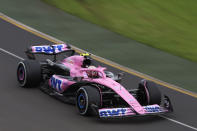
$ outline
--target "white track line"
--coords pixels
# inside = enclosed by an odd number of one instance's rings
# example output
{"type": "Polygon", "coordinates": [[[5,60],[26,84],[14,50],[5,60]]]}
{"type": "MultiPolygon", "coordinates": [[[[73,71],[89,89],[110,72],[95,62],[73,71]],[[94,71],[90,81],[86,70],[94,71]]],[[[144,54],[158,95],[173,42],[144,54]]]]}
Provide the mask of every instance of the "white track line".
{"type": "MultiPolygon", "coordinates": [[[[183,126],[197,131],[197,128],[194,127],[186,124],[178,121],[162,115],[158,115],[161,117],[165,119],[175,123],[183,126]]],[[[0,48],[0,52],[1,51],[8,54],[9,55],[13,56],[14,57],[21,60],[23,60],[25,59],[19,56],[4,49],[0,48]]]]}
{"type": "Polygon", "coordinates": [[[4,49],[0,48],[1,51],[10,55],[21,60],[23,60],[25,59],[21,57],[10,52],[4,49]]]}
{"type": "Polygon", "coordinates": [[[170,121],[183,126],[197,131],[197,128],[194,127],[186,124],[173,119],[167,117],[162,115],[159,116],[163,118],[164,118],[170,121]]]}

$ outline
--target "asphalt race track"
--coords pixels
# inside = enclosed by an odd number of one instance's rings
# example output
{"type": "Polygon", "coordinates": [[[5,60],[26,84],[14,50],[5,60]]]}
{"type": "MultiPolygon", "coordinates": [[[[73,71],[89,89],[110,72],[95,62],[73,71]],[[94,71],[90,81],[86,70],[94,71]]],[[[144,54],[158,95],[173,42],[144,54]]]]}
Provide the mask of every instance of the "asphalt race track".
{"type": "MultiPolygon", "coordinates": [[[[154,131],[158,130],[161,131],[171,130],[174,131],[189,131],[196,130],[186,126],[197,127],[197,99],[188,95],[172,90],[166,87],[159,86],[160,90],[171,98],[172,103],[174,107],[174,113],[172,114],[166,115],[166,117],[177,121],[175,122],[169,120],[159,116],[145,117],[136,117],[121,119],[100,120],[96,118],[92,117],[84,117],[80,116],[74,106],[63,103],[45,94],[36,88],[25,89],[18,86],[16,79],[16,70],[17,64],[20,60],[0,50],[0,57],[1,61],[0,68],[0,80],[1,84],[0,97],[0,130],[3,131],[19,130],[36,131],[52,131],[56,130],[58,131],[62,130],[69,131],[101,131],[121,131],[125,130],[154,131]],[[176,122],[181,122],[181,124],[176,122]]],[[[27,47],[31,45],[42,44],[52,44],[52,42],[46,40],[15,26],[12,24],[0,19],[0,48],[6,50],[23,58],[26,58],[24,51],[27,47]]],[[[125,87],[130,88],[134,88],[138,86],[138,82],[142,79],[127,73],[126,72],[122,83],[125,87]]],[[[111,67],[107,66],[108,70],[116,72],[120,72],[119,70],[111,67]]],[[[100,63],[98,64],[106,66],[105,64],[100,63]]]]}

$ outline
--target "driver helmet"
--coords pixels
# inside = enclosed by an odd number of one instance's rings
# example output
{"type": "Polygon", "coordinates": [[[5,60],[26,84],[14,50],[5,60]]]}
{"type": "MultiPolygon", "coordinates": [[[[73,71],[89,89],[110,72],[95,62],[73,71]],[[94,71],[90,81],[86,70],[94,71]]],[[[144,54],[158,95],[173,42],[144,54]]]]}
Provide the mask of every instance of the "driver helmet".
{"type": "Polygon", "coordinates": [[[79,55],[84,57],[84,59],[82,65],[83,68],[86,68],[90,66],[92,62],[92,57],[91,59],[90,54],[86,53],[81,54],[79,55]]]}
{"type": "Polygon", "coordinates": [[[98,72],[96,71],[87,71],[87,74],[89,78],[98,78],[99,76],[98,72]]]}

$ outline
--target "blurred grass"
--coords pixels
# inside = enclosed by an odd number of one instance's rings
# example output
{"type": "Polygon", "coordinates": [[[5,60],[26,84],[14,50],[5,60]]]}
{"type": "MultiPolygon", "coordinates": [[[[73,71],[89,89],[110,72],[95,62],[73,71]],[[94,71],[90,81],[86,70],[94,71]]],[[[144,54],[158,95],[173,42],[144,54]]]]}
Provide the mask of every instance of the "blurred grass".
{"type": "Polygon", "coordinates": [[[72,14],[80,17],[91,22],[99,25],[109,29],[120,34],[130,38],[148,45],[187,59],[197,62],[197,16],[197,0],[42,0],[61,9],[72,14]]]}

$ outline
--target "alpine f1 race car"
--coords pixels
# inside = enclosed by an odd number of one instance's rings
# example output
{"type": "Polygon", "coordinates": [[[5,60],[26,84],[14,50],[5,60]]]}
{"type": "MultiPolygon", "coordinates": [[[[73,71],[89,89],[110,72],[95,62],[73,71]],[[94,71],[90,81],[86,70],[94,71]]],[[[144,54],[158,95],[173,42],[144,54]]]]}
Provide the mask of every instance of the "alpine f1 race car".
{"type": "Polygon", "coordinates": [[[156,84],[150,81],[144,80],[144,79],[139,82],[139,86],[135,89],[127,89],[121,85],[122,74],[115,74],[109,71],[104,67],[98,66],[94,66],[92,57],[88,53],[80,54],[76,54],[74,50],[67,44],[60,44],[56,45],[48,45],[32,46],[25,52],[28,58],[28,59],[19,62],[17,69],[17,79],[21,87],[29,88],[30,87],[39,87],[42,91],[63,101],[68,103],[75,104],[77,109],[81,115],[85,116],[89,115],[93,115],[98,116],[101,118],[116,117],[135,116],[150,115],[157,115],[173,111],[173,109],[170,100],[166,95],[162,95],[156,84]],[[46,55],[52,56],[54,58],[52,60],[48,59],[38,61],[35,54],[46,55]],[[62,59],[57,59],[60,55],[65,57],[62,59]]]}

